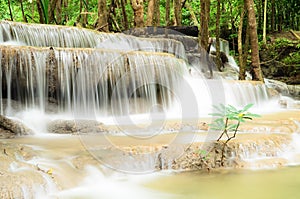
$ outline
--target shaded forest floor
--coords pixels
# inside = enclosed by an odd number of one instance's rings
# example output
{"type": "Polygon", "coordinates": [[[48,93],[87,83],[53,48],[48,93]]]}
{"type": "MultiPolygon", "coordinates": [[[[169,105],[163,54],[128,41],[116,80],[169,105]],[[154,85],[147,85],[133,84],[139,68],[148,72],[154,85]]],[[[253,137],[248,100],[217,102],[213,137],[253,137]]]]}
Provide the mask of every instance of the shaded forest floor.
{"type": "Polygon", "coordinates": [[[266,45],[261,44],[260,57],[262,70],[265,77],[268,78],[278,80],[284,82],[288,84],[300,84],[300,38],[299,40],[300,35],[300,31],[294,32],[289,31],[284,32],[280,32],[274,33],[268,35],[268,40],[266,45]]]}

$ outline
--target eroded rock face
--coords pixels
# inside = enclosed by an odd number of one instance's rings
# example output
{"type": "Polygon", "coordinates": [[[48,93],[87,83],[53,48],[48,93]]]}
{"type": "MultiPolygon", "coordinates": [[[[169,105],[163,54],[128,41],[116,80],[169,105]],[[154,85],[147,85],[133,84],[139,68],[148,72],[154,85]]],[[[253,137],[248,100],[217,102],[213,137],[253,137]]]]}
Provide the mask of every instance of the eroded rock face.
{"type": "Polygon", "coordinates": [[[48,124],[47,128],[50,133],[65,134],[84,134],[101,133],[105,131],[106,130],[103,125],[102,123],[96,121],[90,120],[54,120],[48,124]]]}
{"type": "Polygon", "coordinates": [[[5,138],[7,138],[22,135],[28,135],[33,134],[33,131],[20,122],[6,117],[1,115],[0,116],[0,137],[5,138]]]}
{"type": "Polygon", "coordinates": [[[268,87],[272,89],[285,96],[290,96],[297,99],[300,99],[300,85],[289,85],[283,82],[277,80],[267,79],[266,78],[266,83],[267,87],[268,87]]]}
{"type": "Polygon", "coordinates": [[[300,85],[287,85],[289,92],[291,95],[298,99],[300,99],[300,85]]]}
{"type": "Polygon", "coordinates": [[[11,142],[13,143],[2,141],[0,147],[0,163],[1,161],[0,170],[0,198],[36,198],[35,192],[38,184],[41,191],[47,188],[47,184],[46,179],[52,178],[46,172],[40,169],[38,165],[35,165],[27,163],[26,160],[30,160],[37,156],[37,152],[31,148],[22,144],[11,142]]]}

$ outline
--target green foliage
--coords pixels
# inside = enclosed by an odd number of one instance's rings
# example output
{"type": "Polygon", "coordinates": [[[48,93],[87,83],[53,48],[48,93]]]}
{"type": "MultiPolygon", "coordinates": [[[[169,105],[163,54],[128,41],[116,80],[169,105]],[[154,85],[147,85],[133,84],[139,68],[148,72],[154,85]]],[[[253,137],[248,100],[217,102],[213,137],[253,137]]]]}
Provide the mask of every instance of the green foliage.
{"type": "Polygon", "coordinates": [[[252,104],[248,104],[244,107],[242,109],[238,109],[231,105],[225,105],[221,104],[218,106],[214,106],[215,112],[216,113],[209,114],[217,118],[210,124],[209,125],[211,130],[215,130],[220,131],[222,132],[217,141],[221,141],[219,140],[225,135],[227,136],[227,140],[224,142],[222,150],[221,163],[224,164],[224,153],[226,144],[232,139],[235,138],[236,134],[237,133],[241,123],[245,123],[247,120],[251,120],[256,117],[260,117],[260,115],[251,113],[248,110],[254,105],[252,104]],[[234,135],[229,135],[230,132],[234,133],[232,134],[234,135]]]}
{"type": "Polygon", "coordinates": [[[275,40],[275,48],[281,48],[289,46],[294,46],[294,43],[290,40],[286,38],[279,38],[275,40]]]}
{"type": "Polygon", "coordinates": [[[3,2],[0,3],[0,8],[1,18],[4,19],[10,19],[10,16],[8,11],[9,9],[7,4],[3,2]]]}
{"type": "Polygon", "coordinates": [[[251,113],[248,111],[253,105],[254,104],[249,104],[244,107],[245,108],[239,109],[238,109],[231,105],[225,105],[221,104],[218,106],[214,106],[214,108],[216,112],[209,115],[215,116],[217,118],[209,125],[211,130],[217,130],[222,132],[220,138],[219,136],[218,141],[221,139],[224,134],[227,135],[227,142],[231,139],[235,137],[236,134],[241,123],[247,122],[245,121],[247,120],[251,120],[256,117],[260,117],[259,115],[251,113]],[[234,132],[234,135],[230,137],[227,133],[234,132]]]}
{"type": "Polygon", "coordinates": [[[209,159],[210,158],[208,152],[205,150],[202,149],[198,151],[199,156],[204,160],[204,161],[209,159]]]}
{"type": "Polygon", "coordinates": [[[49,22],[48,10],[49,8],[49,0],[41,0],[42,9],[44,17],[45,23],[48,24],[49,22]]]}
{"type": "MultiPolygon", "coordinates": [[[[62,16],[62,24],[72,25],[76,22],[83,18],[81,11],[88,13],[88,25],[93,25],[96,23],[98,15],[97,8],[97,0],[88,0],[90,1],[82,0],[70,0],[63,3],[61,7],[63,12],[59,13],[55,8],[55,17],[62,16]],[[83,10],[80,11],[80,1],[82,4],[83,10]]],[[[220,25],[222,30],[221,32],[222,38],[233,41],[236,37],[237,29],[240,19],[241,9],[244,4],[244,1],[238,0],[232,1],[221,1],[221,14],[220,25]]],[[[300,5],[297,0],[285,0],[274,3],[275,9],[282,12],[275,12],[275,27],[280,27],[284,30],[292,29],[295,30],[299,30],[299,11],[300,5]],[[278,20],[280,16],[283,20],[278,20]]],[[[182,10],[182,25],[194,25],[191,17],[191,9],[192,10],[199,22],[200,20],[200,1],[187,0],[187,2],[191,8],[190,10],[185,7],[182,10]]],[[[37,9],[37,1],[33,1],[23,0],[24,12],[28,22],[38,23],[40,18],[37,9]]],[[[107,9],[113,11],[114,19],[122,30],[124,30],[123,16],[120,1],[111,1],[107,1],[107,9]],[[111,4],[115,2],[115,8],[111,9],[111,4]]],[[[216,26],[217,0],[211,0],[209,28],[211,37],[215,35],[216,26]]],[[[14,21],[22,21],[24,20],[22,15],[20,1],[15,0],[11,0],[11,7],[14,21]]],[[[0,5],[0,20],[6,19],[10,19],[9,11],[7,1],[2,1],[0,5]]],[[[133,25],[134,14],[129,0],[127,0],[125,5],[130,29],[133,25]]],[[[46,23],[49,21],[48,13],[50,4],[50,0],[40,0],[42,4],[43,16],[46,23]]],[[[165,25],[166,1],[164,0],[160,0],[160,19],[161,25],[165,25]]],[[[262,12],[262,1],[255,1],[255,7],[257,14],[257,21],[261,23],[262,20],[258,20],[262,12]]],[[[174,21],[174,6],[172,0],[170,13],[171,21],[174,21]]],[[[272,2],[268,0],[268,19],[271,18],[271,10],[272,2]]],[[[144,0],[144,7],[145,20],[146,18],[148,0],[144,0]]],[[[268,20],[268,27],[270,27],[270,20],[268,20]]],[[[245,16],[245,25],[247,20],[245,16]]],[[[259,28],[262,24],[258,24],[259,28]]]]}
{"type": "Polygon", "coordinates": [[[300,53],[299,51],[297,52],[293,52],[288,55],[290,56],[288,56],[283,59],[283,63],[286,65],[287,65],[289,72],[290,70],[290,75],[296,75],[300,73],[300,53]]]}

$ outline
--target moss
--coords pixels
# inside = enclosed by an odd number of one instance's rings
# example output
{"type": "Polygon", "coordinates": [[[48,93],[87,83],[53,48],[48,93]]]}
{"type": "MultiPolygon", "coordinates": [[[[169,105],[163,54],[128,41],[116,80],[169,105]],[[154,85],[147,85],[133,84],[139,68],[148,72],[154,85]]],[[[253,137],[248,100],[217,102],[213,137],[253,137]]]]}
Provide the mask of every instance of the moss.
{"type": "Polygon", "coordinates": [[[273,42],[266,45],[261,45],[260,57],[261,61],[261,66],[265,77],[280,80],[292,84],[296,84],[298,78],[300,74],[300,41],[296,41],[290,40],[286,38],[276,38],[273,42]]]}

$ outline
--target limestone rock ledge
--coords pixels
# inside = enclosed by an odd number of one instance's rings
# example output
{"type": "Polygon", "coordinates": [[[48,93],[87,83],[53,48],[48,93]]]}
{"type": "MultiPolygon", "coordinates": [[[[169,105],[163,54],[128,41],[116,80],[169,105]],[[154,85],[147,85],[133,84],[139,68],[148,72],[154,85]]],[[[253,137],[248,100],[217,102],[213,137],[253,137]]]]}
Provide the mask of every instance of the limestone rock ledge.
{"type": "Polygon", "coordinates": [[[33,131],[27,127],[22,123],[19,121],[11,119],[2,115],[0,115],[0,138],[8,138],[16,136],[24,135],[28,135],[33,134],[33,131]]]}

